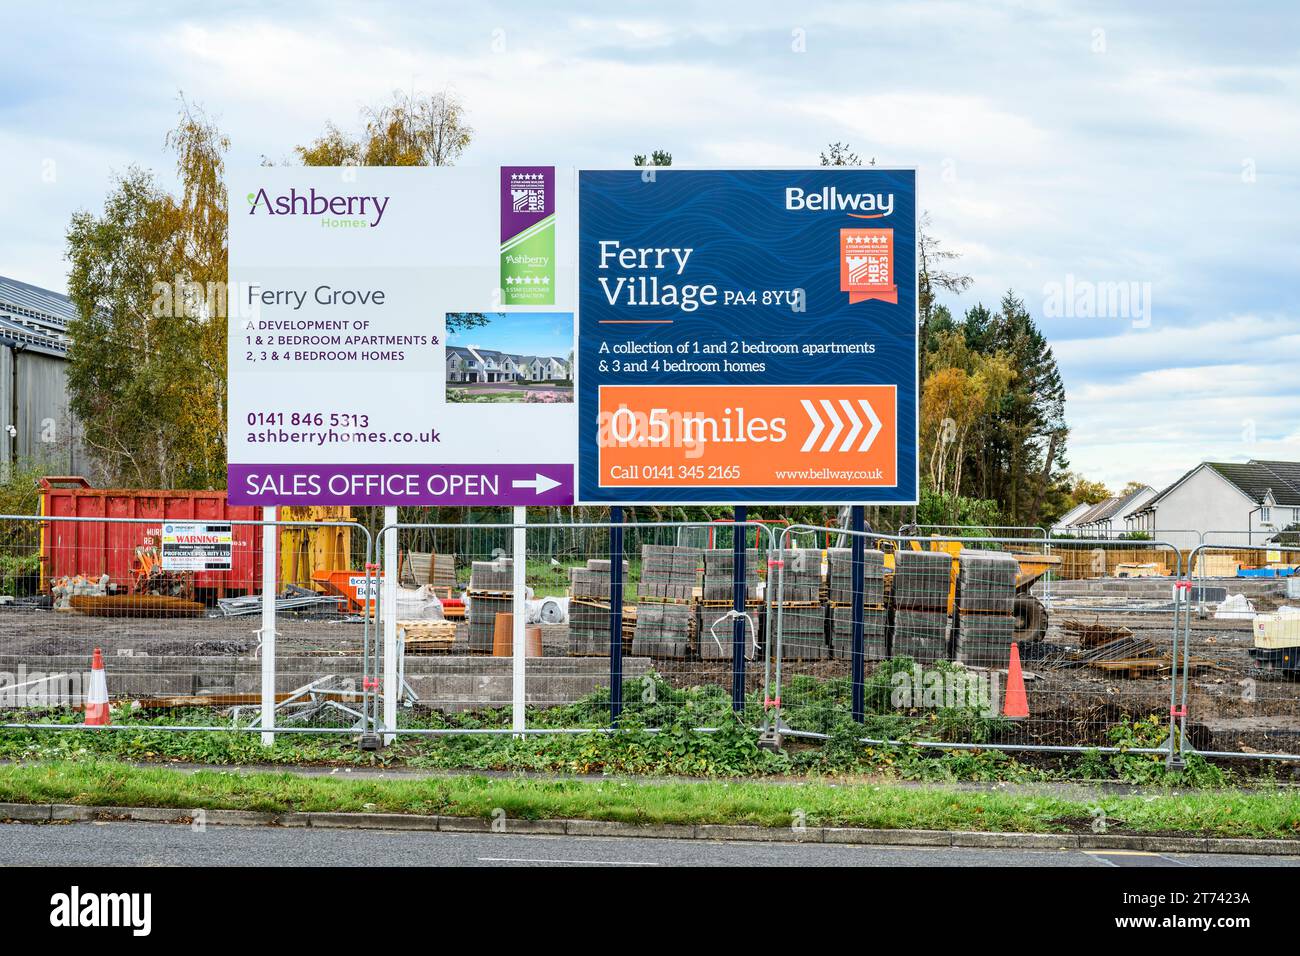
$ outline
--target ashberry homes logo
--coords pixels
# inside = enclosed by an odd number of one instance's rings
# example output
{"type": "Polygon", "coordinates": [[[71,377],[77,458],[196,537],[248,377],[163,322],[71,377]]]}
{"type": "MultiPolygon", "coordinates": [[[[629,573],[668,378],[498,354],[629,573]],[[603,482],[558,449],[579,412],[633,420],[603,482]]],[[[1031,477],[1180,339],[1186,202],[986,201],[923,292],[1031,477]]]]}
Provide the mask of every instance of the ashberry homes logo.
{"type": "Polygon", "coordinates": [[[292,187],[285,194],[271,195],[264,187],[247,195],[250,216],[261,212],[273,216],[309,216],[320,217],[322,227],[330,228],[346,228],[377,227],[382,220],[391,196],[383,196],[322,193],[313,187],[303,193],[292,187]]]}
{"type": "Polygon", "coordinates": [[[150,935],[152,899],[150,893],[135,893],[83,892],[74,884],[67,893],[57,893],[51,896],[50,925],[59,928],[102,927],[131,928],[133,936],[142,937],[150,935]]]}

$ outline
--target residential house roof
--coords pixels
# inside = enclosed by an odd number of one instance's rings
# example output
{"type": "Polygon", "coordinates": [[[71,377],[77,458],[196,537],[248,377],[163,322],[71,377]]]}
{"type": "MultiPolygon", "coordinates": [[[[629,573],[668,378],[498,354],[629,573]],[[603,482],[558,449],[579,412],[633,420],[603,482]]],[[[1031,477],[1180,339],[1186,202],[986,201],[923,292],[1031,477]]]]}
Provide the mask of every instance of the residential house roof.
{"type": "Polygon", "coordinates": [[[1071,526],[1081,526],[1088,525],[1100,520],[1118,503],[1119,499],[1113,495],[1096,503],[1073,522],[1071,526]]]}
{"type": "Polygon", "coordinates": [[[1209,468],[1225,480],[1244,496],[1257,504],[1263,504],[1269,491],[1278,506],[1300,507],[1300,462],[1270,461],[1251,460],[1243,463],[1204,462],[1194,467],[1147,502],[1141,511],[1154,510],[1155,506],[1181,484],[1201,469],[1209,468]]]}
{"type": "Polygon", "coordinates": [[[1093,507],[1090,503],[1079,503],[1074,506],[1064,513],[1054,522],[1053,527],[1058,528],[1068,527],[1073,524],[1075,520],[1081,516],[1093,507]]]}
{"type": "Polygon", "coordinates": [[[508,359],[518,365],[530,365],[537,361],[544,362],[552,362],[567,367],[567,360],[552,356],[538,356],[507,353],[497,350],[479,348],[475,347],[447,346],[448,353],[458,355],[465,359],[473,359],[476,355],[481,359],[489,359],[498,363],[508,359]]]}

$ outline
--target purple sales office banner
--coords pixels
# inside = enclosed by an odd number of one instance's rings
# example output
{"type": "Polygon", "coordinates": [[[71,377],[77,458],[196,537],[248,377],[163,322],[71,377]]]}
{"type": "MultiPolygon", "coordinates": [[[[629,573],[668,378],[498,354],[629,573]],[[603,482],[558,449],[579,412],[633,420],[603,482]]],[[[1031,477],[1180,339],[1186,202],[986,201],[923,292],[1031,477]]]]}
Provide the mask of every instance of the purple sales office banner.
{"type": "Polygon", "coordinates": [[[504,504],[559,506],[573,503],[573,468],[571,464],[395,465],[341,465],[310,467],[299,465],[229,465],[228,472],[230,502],[236,504],[273,502],[285,506],[339,503],[359,505],[462,506],[494,506],[504,504]]]}
{"type": "Polygon", "coordinates": [[[504,305],[553,305],[555,301],[555,168],[551,166],[510,166],[501,168],[501,285],[504,305]]]}

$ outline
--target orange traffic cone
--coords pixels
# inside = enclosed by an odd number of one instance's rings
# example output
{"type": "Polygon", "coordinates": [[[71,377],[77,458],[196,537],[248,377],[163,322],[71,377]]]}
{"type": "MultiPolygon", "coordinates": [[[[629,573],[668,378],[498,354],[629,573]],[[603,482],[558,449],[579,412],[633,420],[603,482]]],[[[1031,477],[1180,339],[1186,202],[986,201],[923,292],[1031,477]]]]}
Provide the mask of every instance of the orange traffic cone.
{"type": "Polygon", "coordinates": [[[1026,694],[1021,667],[1020,657],[1017,643],[1013,642],[1010,646],[1010,653],[1007,677],[1007,684],[1003,706],[1003,716],[1009,718],[1027,718],[1029,714],[1026,694]]]}
{"type": "Polygon", "coordinates": [[[106,677],[101,649],[96,647],[93,654],[90,686],[85,705],[84,724],[88,726],[108,726],[111,722],[106,677]]]}

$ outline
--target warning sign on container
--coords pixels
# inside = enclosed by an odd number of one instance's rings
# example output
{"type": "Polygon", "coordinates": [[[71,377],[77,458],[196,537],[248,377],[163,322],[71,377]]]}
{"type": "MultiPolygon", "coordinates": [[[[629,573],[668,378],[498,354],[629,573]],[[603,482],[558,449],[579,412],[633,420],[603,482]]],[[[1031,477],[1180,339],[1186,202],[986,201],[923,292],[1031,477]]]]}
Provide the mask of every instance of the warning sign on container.
{"type": "Polygon", "coordinates": [[[233,538],[232,529],[230,523],[167,523],[162,526],[161,543],[162,566],[165,571],[229,571],[232,566],[233,538]]]}

